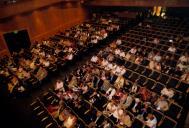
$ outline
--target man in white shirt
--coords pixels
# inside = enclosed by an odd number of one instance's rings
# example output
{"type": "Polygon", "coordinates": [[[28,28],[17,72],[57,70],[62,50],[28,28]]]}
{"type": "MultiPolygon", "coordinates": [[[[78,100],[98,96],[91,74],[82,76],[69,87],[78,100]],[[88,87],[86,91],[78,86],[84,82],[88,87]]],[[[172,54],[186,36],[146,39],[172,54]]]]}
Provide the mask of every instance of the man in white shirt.
{"type": "Polygon", "coordinates": [[[63,81],[59,80],[57,80],[55,87],[55,91],[58,90],[62,89],[63,92],[65,92],[64,86],[63,85],[63,81]]]}
{"type": "Polygon", "coordinates": [[[133,47],[130,51],[129,49],[129,53],[134,54],[138,51],[137,50],[136,47],[133,47]]]}
{"type": "Polygon", "coordinates": [[[97,63],[98,59],[98,57],[97,56],[93,56],[91,59],[91,62],[97,63]]]}
{"type": "Polygon", "coordinates": [[[152,128],[156,128],[157,122],[157,118],[152,114],[148,114],[147,121],[145,122],[148,127],[152,128]]]}
{"type": "Polygon", "coordinates": [[[103,60],[101,63],[102,66],[104,67],[108,65],[108,61],[104,59],[103,60]]]}
{"type": "Polygon", "coordinates": [[[162,58],[160,55],[159,51],[154,57],[153,60],[157,62],[160,62],[162,58]]]}
{"type": "Polygon", "coordinates": [[[121,76],[125,74],[126,70],[124,66],[121,66],[121,72],[118,74],[121,75],[121,76]]]}
{"type": "Polygon", "coordinates": [[[120,54],[121,55],[119,56],[124,58],[125,56],[125,52],[121,52],[120,54]]]}
{"type": "Polygon", "coordinates": [[[111,100],[112,100],[112,98],[116,93],[116,89],[112,87],[111,87],[107,90],[106,95],[108,95],[108,99],[111,100]]]}
{"type": "Polygon", "coordinates": [[[68,59],[66,60],[72,60],[73,58],[73,54],[68,54],[66,58],[68,59]]]}
{"type": "Polygon", "coordinates": [[[175,53],[176,51],[175,45],[174,47],[173,45],[169,47],[168,50],[170,52],[175,53]]]}
{"type": "Polygon", "coordinates": [[[122,44],[122,40],[118,39],[116,42],[117,45],[121,45],[122,44]]]}
{"type": "Polygon", "coordinates": [[[153,43],[155,44],[159,44],[159,42],[160,42],[158,38],[154,38],[153,43]]]}
{"type": "Polygon", "coordinates": [[[120,66],[118,66],[114,69],[116,70],[113,70],[113,71],[114,74],[118,74],[122,71],[121,70],[120,66]]]}
{"type": "Polygon", "coordinates": [[[115,117],[118,121],[123,115],[123,110],[118,106],[114,112],[113,113],[113,117],[115,117]]]}
{"type": "Polygon", "coordinates": [[[116,49],[115,51],[115,55],[119,55],[121,51],[119,50],[121,49],[116,49]]]}
{"type": "Polygon", "coordinates": [[[168,98],[172,98],[174,95],[174,91],[172,89],[168,88],[164,87],[166,88],[164,88],[161,90],[161,94],[167,96],[168,98]]]}

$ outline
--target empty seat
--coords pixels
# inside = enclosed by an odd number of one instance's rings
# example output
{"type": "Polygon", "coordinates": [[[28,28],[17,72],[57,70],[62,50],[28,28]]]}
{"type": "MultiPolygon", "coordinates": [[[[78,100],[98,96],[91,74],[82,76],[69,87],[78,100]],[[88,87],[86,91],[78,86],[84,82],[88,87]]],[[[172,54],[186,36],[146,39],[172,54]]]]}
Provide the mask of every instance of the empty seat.
{"type": "Polygon", "coordinates": [[[133,63],[130,67],[129,65],[129,69],[132,69],[130,70],[136,71],[138,67],[138,65],[133,63]]]}
{"type": "Polygon", "coordinates": [[[127,69],[132,63],[128,61],[126,61],[124,65],[127,69]]]}
{"type": "Polygon", "coordinates": [[[135,118],[132,124],[132,128],[143,128],[144,125],[143,122],[142,123],[139,119],[135,118]]]}
{"type": "Polygon", "coordinates": [[[177,79],[173,78],[169,79],[169,80],[167,84],[167,87],[174,88],[176,87],[179,81],[177,79]]]}
{"type": "Polygon", "coordinates": [[[167,112],[166,113],[167,116],[172,117],[170,118],[177,120],[175,119],[179,119],[182,109],[182,107],[174,103],[172,103],[169,108],[167,112]]]}
{"type": "Polygon", "coordinates": [[[143,86],[147,79],[146,77],[142,76],[141,75],[137,81],[138,84],[142,86],[143,86]]]}
{"type": "Polygon", "coordinates": [[[140,74],[146,69],[144,67],[139,65],[137,69],[135,71],[140,74]]]}
{"type": "Polygon", "coordinates": [[[156,94],[160,94],[162,89],[165,87],[164,85],[160,83],[156,83],[152,89],[152,91],[158,93],[156,94]]]}
{"type": "Polygon", "coordinates": [[[160,128],[176,128],[177,122],[168,117],[166,117],[162,120],[164,121],[157,127],[160,128]]]}
{"type": "Polygon", "coordinates": [[[178,87],[177,89],[182,92],[186,93],[187,89],[188,91],[189,84],[182,82],[181,82],[178,87]]]}
{"type": "Polygon", "coordinates": [[[147,68],[146,69],[142,74],[146,76],[147,78],[152,72],[152,70],[147,68]]]}
{"type": "Polygon", "coordinates": [[[125,74],[123,75],[127,80],[133,72],[129,70],[127,70],[125,74]]]}
{"type": "Polygon", "coordinates": [[[155,83],[153,80],[148,79],[145,83],[144,83],[147,88],[151,90],[155,83]]]}
{"type": "Polygon", "coordinates": [[[168,82],[169,78],[170,77],[164,74],[161,74],[160,78],[158,80],[160,83],[165,84],[168,82]]]}
{"type": "Polygon", "coordinates": [[[139,75],[137,73],[133,73],[129,78],[129,80],[133,81],[133,82],[138,79],[139,75]]]}
{"type": "Polygon", "coordinates": [[[157,119],[157,125],[161,122],[164,117],[163,113],[161,113],[161,112],[154,109],[153,108],[153,112],[152,112],[155,116],[157,119]]]}
{"type": "Polygon", "coordinates": [[[160,74],[159,72],[155,71],[153,71],[151,75],[148,77],[154,80],[157,80],[159,78],[160,74]]]}

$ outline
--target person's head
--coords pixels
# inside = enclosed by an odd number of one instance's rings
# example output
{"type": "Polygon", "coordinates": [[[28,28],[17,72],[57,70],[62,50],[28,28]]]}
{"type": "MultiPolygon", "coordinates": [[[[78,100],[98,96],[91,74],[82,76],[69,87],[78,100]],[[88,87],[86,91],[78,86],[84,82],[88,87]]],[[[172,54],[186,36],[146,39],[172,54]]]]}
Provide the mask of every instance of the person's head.
{"type": "Polygon", "coordinates": [[[151,121],[152,120],[154,119],[154,115],[150,113],[149,112],[148,117],[151,121]]]}

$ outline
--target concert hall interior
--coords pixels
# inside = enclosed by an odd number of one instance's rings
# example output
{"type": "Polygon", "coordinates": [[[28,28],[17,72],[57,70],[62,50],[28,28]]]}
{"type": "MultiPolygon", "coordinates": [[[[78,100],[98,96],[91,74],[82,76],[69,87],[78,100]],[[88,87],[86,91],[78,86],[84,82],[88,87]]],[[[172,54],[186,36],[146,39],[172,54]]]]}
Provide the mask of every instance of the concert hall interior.
{"type": "Polygon", "coordinates": [[[0,0],[0,99],[1,127],[8,128],[16,127],[21,128],[189,128],[189,116],[188,112],[189,108],[189,0],[0,0]]]}

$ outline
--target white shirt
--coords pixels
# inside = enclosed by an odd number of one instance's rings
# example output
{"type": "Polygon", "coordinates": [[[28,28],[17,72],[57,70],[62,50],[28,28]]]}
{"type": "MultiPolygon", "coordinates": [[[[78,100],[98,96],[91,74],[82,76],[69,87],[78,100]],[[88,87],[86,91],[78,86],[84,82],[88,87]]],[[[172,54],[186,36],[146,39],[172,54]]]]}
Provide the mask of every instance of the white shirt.
{"type": "Polygon", "coordinates": [[[121,69],[118,65],[113,72],[114,73],[120,73],[121,71],[121,69]]]}
{"type": "Polygon", "coordinates": [[[109,88],[106,93],[106,94],[109,94],[108,99],[111,100],[112,98],[115,94],[116,93],[116,90],[114,88],[109,88]],[[110,94],[109,94],[110,93],[110,94]]]}
{"type": "Polygon", "coordinates": [[[115,52],[116,55],[119,55],[121,51],[119,50],[121,49],[116,49],[115,52]]]}
{"type": "Polygon", "coordinates": [[[98,61],[98,57],[97,56],[93,56],[91,59],[91,63],[92,62],[96,63],[98,61]]]}
{"type": "Polygon", "coordinates": [[[108,62],[107,60],[103,60],[102,62],[102,66],[107,66],[108,62]]]}
{"type": "Polygon", "coordinates": [[[145,124],[151,128],[156,128],[157,122],[157,120],[155,116],[154,115],[154,119],[152,120],[149,119],[145,122],[148,124],[145,124]]]}
{"type": "Polygon", "coordinates": [[[117,109],[113,112],[113,116],[118,119],[120,119],[120,116],[123,115],[123,110],[121,109],[117,109]]]}
{"type": "Polygon", "coordinates": [[[120,75],[124,75],[126,71],[126,69],[125,68],[121,68],[121,70],[120,75]]]}
{"type": "Polygon", "coordinates": [[[97,39],[95,39],[91,40],[91,42],[95,44],[99,41],[97,39]]]}
{"type": "Polygon", "coordinates": [[[113,64],[111,63],[109,63],[107,67],[108,67],[108,70],[112,70],[113,68],[113,64]]]}
{"type": "Polygon", "coordinates": [[[172,90],[168,90],[166,87],[161,90],[161,94],[169,97],[170,98],[172,98],[174,95],[174,91],[172,90]]]}
{"type": "Polygon", "coordinates": [[[67,57],[68,60],[72,60],[73,59],[73,55],[71,54],[70,53],[67,57]]]}
{"type": "Polygon", "coordinates": [[[137,51],[137,49],[133,48],[129,51],[131,54],[135,54],[137,51]]]}
{"type": "Polygon", "coordinates": [[[176,48],[174,47],[170,47],[169,46],[168,51],[171,52],[175,53],[176,52],[176,48]]]}
{"type": "Polygon", "coordinates": [[[182,55],[179,59],[179,61],[183,62],[187,62],[188,60],[188,58],[187,57],[183,55],[183,57],[182,55]]]}
{"type": "Polygon", "coordinates": [[[122,43],[122,42],[119,38],[116,42],[117,45],[121,45],[122,43]]]}
{"type": "Polygon", "coordinates": [[[154,61],[160,62],[161,60],[161,56],[159,55],[155,55],[153,59],[154,59],[154,61]]]}
{"type": "Polygon", "coordinates": [[[59,89],[63,88],[63,82],[61,81],[59,82],[57,82],[55,88],[55,90],[59,90],[59,89]]]}
{"type": "Polygon", "coordinates": [[[125,52],[121,52],[120,55],[121,57],[125,57],[125,52]]]}

